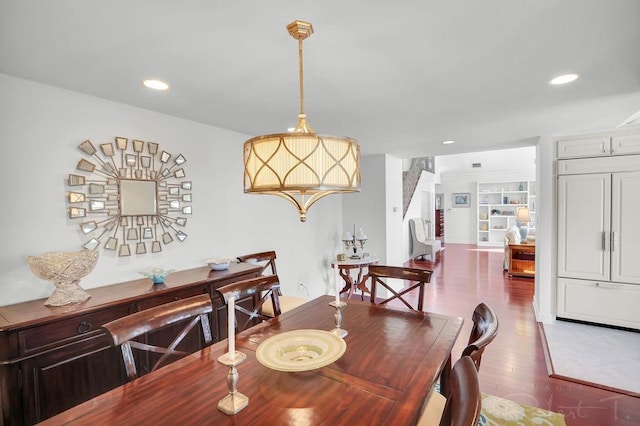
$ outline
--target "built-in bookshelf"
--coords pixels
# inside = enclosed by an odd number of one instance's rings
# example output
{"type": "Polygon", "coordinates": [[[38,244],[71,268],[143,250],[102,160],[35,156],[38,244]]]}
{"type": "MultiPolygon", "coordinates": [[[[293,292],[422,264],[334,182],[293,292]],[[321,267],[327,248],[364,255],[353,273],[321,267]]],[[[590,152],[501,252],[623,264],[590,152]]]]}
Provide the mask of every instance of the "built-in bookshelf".
{"type": "Polygon", "coordinates": [[[536,190],[535,181],[511,181],[505,182],[477,183],[477,245],[503,246],[507,230],[515,223],[516,214],[518,207],[528,207],[532,221],[529,227],[535,227],[536,190]]]}

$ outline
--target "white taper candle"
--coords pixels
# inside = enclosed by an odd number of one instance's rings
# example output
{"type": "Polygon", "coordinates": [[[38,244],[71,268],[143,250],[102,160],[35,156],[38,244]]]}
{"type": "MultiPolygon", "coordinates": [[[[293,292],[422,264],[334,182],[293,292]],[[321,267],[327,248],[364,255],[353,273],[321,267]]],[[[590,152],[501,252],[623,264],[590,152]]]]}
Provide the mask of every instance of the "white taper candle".
{"type": "Polygon", "coordinates": [[[229,298],[227,306],[228,310],[228,338],[229,358],[234,361],[235,357],[235,298],[229,298]]]}
{"type": "Polygon", "coordinates": [[[334,269],[334,283],[336,291],[335,297],[335,301],[339,306],[340,300],[340,293],[339,278],[338,265],[336,264],[333,269],[334,269]]]}

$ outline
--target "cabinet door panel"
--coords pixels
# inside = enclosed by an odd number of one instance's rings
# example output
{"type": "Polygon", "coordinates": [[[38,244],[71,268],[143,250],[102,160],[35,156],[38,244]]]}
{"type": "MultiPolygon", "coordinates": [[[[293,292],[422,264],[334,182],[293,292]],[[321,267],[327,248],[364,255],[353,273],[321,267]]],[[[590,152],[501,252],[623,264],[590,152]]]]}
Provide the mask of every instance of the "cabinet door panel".
{"type": "Polygon", "coordinates": [[[611,262],[611,280],[619,282],[640,284],[640,263],[639,259],[640,247],[640,220],[637,215],[640,210],[640,172],[629,172],[627,173],[614,173],[612,179],[612,229],[611,262]]]}
{"type": "Polygon", "coordinates": [[[610,137],[605,135],[600,136],[584,137],[558,140],[558,158],[569,158],[586,157],[605,156],[610,154],[610,137]]]}
{"type": "Polygon", "coordinates": [[[32,424],[45,419],[122,384],[124,375],[121,358],[118,349],[109,346],[106,336],[102,334],[43,355],[35,357],[24,362],[22,366],[24,381],[23,392],[26,396],[24,409],[25,423],[32,424]]]}
{"type": "Polygon", "coordinates": [[[592,175],[581,175],[559,176],[558,181],[558,276],[563,277],[580,278],[598,280],[608,280],[610,276],[610,259],[609,248],[611,188],[611,174],[594,174],[592,175]]]}
{"type": "Polygon", "coordinates": [[[640,134],[632,134],[630,135],[621,135],[612,137],[612,145],[611,149],[613,154],[635,154],[640,153],[640,134]]]}

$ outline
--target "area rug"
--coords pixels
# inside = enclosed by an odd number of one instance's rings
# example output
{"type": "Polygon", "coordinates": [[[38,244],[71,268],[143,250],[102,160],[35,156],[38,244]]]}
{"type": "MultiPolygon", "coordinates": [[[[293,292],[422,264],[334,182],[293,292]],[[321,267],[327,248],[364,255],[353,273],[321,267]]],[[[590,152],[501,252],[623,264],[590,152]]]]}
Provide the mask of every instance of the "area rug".
{"type": "Polygon", "coordinates": [[[556,321],[551,325],[543,324],[543,342],[546,346],[545,355],[550,376],[615,391],[633,396],[640,396],[640,333],[565,321],[556,321]]]}
{"type": "Polygon", "coordinates": [[[494,426],[498,425],[513,426],[528,426],[532,425],[543,426],[566,426],[564,415],[539,408],[518,403],[514,401],[487,394],[482,394],[482,406],[480,418],[478,422],[478,426],[494,426]]]}

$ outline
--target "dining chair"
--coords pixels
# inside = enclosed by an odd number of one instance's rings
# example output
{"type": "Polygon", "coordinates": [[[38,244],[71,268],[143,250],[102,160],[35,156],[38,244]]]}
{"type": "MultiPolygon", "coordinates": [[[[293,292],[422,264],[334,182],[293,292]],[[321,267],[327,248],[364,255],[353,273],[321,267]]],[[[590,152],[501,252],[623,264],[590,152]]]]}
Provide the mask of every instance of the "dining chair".
{"type": "MultiPolygon", "coordinates": [[[[261,264],[262,266],[261,275],[277,275],[276,260],[276,251],[266,251],[264,252],[255,253],[239,256],[236,258],[240,262],[261,264]]],[[[297,296],[283,295],[279,287],[278,292],[281,313],[287,312],[307,302],[306,298],[297,296]]],[[[271,304],[265,304],[262,309],[261,313],[270,317],[275,317],[271,304]]]]}
{"type": "Polygon", "coordinates": [[[479,371],[482,356],[486,346],[494,340],[498,333],[499,325],[498,317],[493,309],[485,303],[481,303],[476,306],[472,316],[473,325],[469,339],[468,344],[462,352],[462,356],[470,356],[474,362],[477,370],[479,371]]]}
{"type": "Polygon", "coordinates": [[[277,275],[277,270],[275,261],[276,257],[276,251],[266,251],[264,252],[255,253],[239,256],[238,255],[237,260],[242,263],[257,263],[261,264],[262,268],[261,274],[268,275],[277,275]],[[266,272],[268,268],[270,271],[266,272]]]}
{"type": "Polygon", "coordinates": [[[236,315],[236,328],[239,333],[254,324],[259,320],[264,321],[280,315],[281,311],[278,291],[280,287],[279,279],[277,275],[270,275],[266,276],[262,276],[232,283],[216,289],[224,303],[228,305],[229,298],[233,298],[237,301],[235,304],[235,310],[243,315],[236,315]],[[268,300],[270,303],[274,316],[265,315],[261,310],[268,300]],[[253,309],[251,310],[242,305],[242,299],[252,298],[253,309]]]}
{"type": "Polygon", "coordinates": [[[111,344],[115,347],[120,346],[127,376],[130,381],[138,377],[138,370],[132,348],[143,351],[161,354],[153,364],[149,371],[153,371],[191,353],[176,349],[189,333],[199,322],[201,326],[204,342],[199,349],[212,343],[212,335],[209,320],[209,315],[212,311],[211,297],[207,294],[202,294],[143,310],[104,324],[102,328],[110,338],[111,344]],[[177,324],[186,320],[191,320],[175,335],[170,333],[169,337],[174,339],[167,345],[162,345],[155,339],[151,340],[146,338],[142,341],[132,340],[148,333],[162,329],[177,324]]]}
{"type": "MultiPolygon", "coordinates": [[[[477,370],[479,373],[482,355],[487,345],[497,336],[498,330],[498,318],[493,309],[484,303],[480,303],[476,307],[473,313],[472,318],[473,324],[468,343],[461,354],[461,358],[466,356],[472,359],[477,370]]],[[[435,387],[435,390],[439,392],[440,389],[441,377],[435,387]]],[[[448,377],[450,381],[450,372],[448,377]]]]}
{"type": "Polygon", "coordinates": [[[479,377],[473,361],[469,356],[462,356],[454,365],[450,374],[450,385],[448,395],[444,396],[435,390],[431,391],[424,404],[422,413],[417,423],[418,426],[476,426],[480,416],[482,396],[479,385],[479,377]]]}
{"type": "Polygon", "coordinates": [[[368,273],[364,280],[365,283],[370,277],[371,281],[371,303],[378,304],[385,304],[396,299],[400,301],[411,310],[416,310],[411,303],[407,293],[417,288],[419,289],[417,301],[417,310],[421,312],[423,305],[424,289],[426,284],[430,282],[433,271],[429,270],[416,268],[379,265],[370,265],[368,273]],[[378,284],[385,288],[391,293],[391,297],[380,301],[376,297],[378,284]],[[395,290],[390,284],[389,279],[398,280],[411,281],[410,285],[405,283],[403,289],[395,290]]]}

